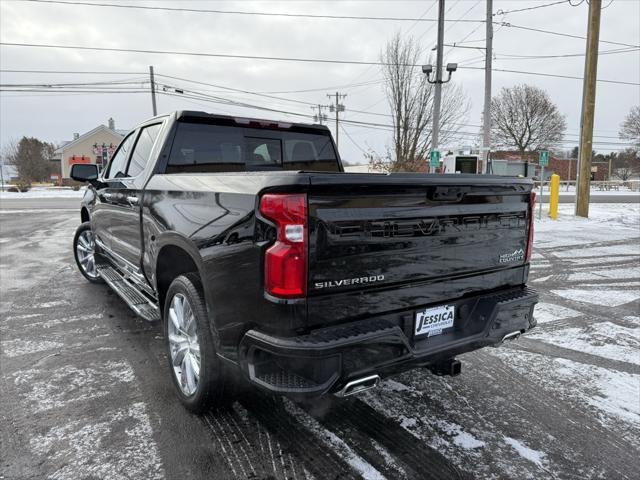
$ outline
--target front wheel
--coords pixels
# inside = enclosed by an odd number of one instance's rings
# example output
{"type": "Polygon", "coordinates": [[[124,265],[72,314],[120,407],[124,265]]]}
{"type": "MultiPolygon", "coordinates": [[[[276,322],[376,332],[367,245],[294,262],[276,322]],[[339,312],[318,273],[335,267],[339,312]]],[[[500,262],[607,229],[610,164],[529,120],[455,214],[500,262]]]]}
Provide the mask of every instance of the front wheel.
{"type": "Polygon", "coordinates": [[[83,222],[77,229],[74,237],[73,246],[75,260],[79,270],[86,279],[93,283],[103,283],[102,278],[98,275],[95,258],[95,241],[90,222],[83,222]]]}
{"type": "Polygon", "coordinates": [[[197,274],[191,273],[179,276],[171,283],[166,296],[163,315],[171,376],[179,398],[186,408],[196,413],[204,412],[223,403],[228,384],[221,362],[217,357],[208,318],[206,307],[203,299],[201,283],[197,274]]]}

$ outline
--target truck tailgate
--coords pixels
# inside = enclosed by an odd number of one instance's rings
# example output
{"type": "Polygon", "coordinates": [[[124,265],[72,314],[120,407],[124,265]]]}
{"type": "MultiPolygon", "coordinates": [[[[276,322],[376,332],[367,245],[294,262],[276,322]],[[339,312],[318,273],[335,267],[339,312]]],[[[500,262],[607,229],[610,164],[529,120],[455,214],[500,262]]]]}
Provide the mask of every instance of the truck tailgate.
{"type": "Polygon", "coordinates": [[[312,176],[309,197],[309,263],[308,286],[311,323],[314,316],[323,316],[317,306],[347,302],[351,318],[394,310],[418,307],[415,302],[439,302],[465,294],[524,282],[530,211],[531,182],[523,179],[469,175],[347,175],[336,176],[312,176]],[[430,296],[420,296],[415,288],[432,291],[430,296]]]}

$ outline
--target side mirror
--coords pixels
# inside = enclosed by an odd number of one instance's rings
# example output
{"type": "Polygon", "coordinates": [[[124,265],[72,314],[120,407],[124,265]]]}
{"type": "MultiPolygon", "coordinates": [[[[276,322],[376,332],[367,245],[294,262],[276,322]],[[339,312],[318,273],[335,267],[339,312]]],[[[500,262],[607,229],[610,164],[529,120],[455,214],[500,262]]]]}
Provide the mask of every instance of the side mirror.
{"type": "Polygon", "coordinates": [[[72,166],[70,175],[73,180],[84,182],[95,182],[98,178],[98,169],[97,165],[93,164],[74,164],[72,166]]]}

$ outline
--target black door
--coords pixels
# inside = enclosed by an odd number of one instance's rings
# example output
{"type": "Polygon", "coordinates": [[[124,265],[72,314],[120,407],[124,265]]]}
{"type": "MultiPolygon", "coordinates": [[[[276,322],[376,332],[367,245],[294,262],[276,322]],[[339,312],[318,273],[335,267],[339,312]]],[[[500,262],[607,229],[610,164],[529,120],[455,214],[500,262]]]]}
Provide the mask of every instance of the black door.
{"type": "Polygon", "coordinates": [[[110,232],[111,250],[118,258],[125,261],[137,271],[141,266],[142,245],[141,224],[140,218],[142,199],[146,168],[155,143],[163,123],[157,123],[140,128],[124,174],[118,179],[117,186],[114,186],[110,222],[110,232]]]}
{"type": "Polygon", "coordinates": [[[106,248],[109,252],[112,249],[111,228],[113,212],[116,207],[116,195],[120,188],[120,177],[124,176],[129,155],[135,137],[135,133],[131,133],[121,142],[110,162],[102,178],[102,186],[97,191],[97,197],[95,206],[92,215],[92,228],[100,246],[106,248]]]}

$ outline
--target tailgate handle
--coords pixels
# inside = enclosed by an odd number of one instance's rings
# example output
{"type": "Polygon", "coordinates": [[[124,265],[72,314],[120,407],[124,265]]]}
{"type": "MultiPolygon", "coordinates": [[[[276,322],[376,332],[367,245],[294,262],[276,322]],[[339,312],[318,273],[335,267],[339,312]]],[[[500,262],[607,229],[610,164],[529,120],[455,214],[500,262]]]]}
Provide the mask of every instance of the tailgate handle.
{"type": "Polygon", "coordinates": [[[469,187],[436,187],[434,190],[428,193],[428,199],[436,201],[461,201],[465,194],[469,191],[469,187]]]}

